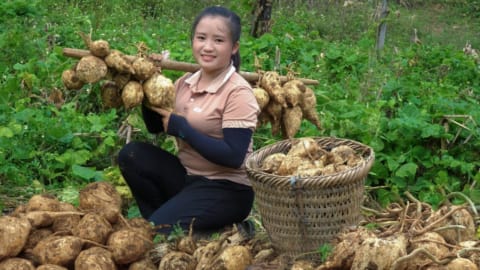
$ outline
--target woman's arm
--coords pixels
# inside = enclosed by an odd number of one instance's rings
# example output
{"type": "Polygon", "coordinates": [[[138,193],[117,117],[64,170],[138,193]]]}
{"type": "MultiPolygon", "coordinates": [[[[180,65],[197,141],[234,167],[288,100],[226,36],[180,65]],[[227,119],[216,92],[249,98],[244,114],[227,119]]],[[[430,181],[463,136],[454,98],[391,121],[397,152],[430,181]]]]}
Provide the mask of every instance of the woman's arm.
{"type": "Polygon", "coordinates": [[[171,114],[168,123],[167,133],[180,138],[184,140],[188,143],[205,158],[210,161],[223,166],[234,168],[238,168],[243,164],[253,133],[252,129],[246,128],[223,128],[223,139],[217,139],[206,135],[194,129],[184,117],[175,114],[171,114]]]}
{"type": "Polygon", "coordinates": [[[146,105],[142,103],[141,107],[142,109],[142,116],[148,131],[151,133],[157,133],[164,132],[163,121],[163,116],[155,111],[150,109],[146,105]]]}

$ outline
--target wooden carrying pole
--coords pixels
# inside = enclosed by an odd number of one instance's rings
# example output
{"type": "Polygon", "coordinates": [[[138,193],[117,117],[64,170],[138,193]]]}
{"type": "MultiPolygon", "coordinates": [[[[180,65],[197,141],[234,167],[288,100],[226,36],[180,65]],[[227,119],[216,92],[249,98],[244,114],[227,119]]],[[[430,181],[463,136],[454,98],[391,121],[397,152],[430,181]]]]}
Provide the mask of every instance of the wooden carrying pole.
{"type": "MultiPolygon", "coordinates": [[[[155,64],[163,69],[174,70],[179,71],[190,72],[195,72],[201,67],[197,64],[175,61],[167,59],[164,59],[160,61],[155,61],[155,64]]],[[[65,56],[79,59],[90,54],[88,50],[77,49],[71,48],[63,48],[63,55],[65,56]]],[[[257,73],[241,71],[240,73],[245,79],[251,83],[257,82],[261,76],[257,73]]],[[[302,78],[296,78],[307,85],[316,85],[319,83],[317,80],[302,78]]],[[[137,56],[125,55],[129,61],[133,61],[137,56]]],[[[285,76],[280,76],[282,83],[287,81],[289,79],[285,76]]]]}

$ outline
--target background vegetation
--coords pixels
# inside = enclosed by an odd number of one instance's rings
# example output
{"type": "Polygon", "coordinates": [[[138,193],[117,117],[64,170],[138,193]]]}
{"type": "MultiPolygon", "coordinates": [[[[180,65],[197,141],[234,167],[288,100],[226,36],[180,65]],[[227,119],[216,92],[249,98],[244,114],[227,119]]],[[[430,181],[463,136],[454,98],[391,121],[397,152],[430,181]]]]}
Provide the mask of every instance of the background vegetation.
{"type": "MultiPolygon", "coordinates": [[[[116,153],[126,140],[116,133],[122,123],[128,122],[136,128],[132,139],[153,141],[173,151],[172,141],[165,137],[154,137],[146,132],[138,111],[106,110],[101,106],[98,85],[88,85],[78,91],[66,91],[61,82],[61,73],[77,60],[62,56],[62,48],[86,48],[77,32],[91,32],[94,39],[105,39],[115,48],[129,54],[136,54],[138,43],[143,42],[153,53],[168,49],[173,60],[192,62],[189,39],[190,25],[195,15],[206,5],[223,4],[242,16],[244,32],[241,43],[242,69],[249,71],[262,70],[295,71],[301,77],[316,79],[320,82],[315,88],[324,129],[319,130],[305,121],[298,136],[334,136],[353,139],[374,147],[376,162],[366,182],[371,200],[382,205],[398,200],[407,190],[423,201],[437,205],[448,196],[462,194],[480,204],[479,172],[480,158],[479,126],[480,72],[479,62],[462,51],[467,42],[480,49],[480,1],[454,0],[412,0],[388,1],[390,13],[384,20],[387,25],[387,37],[383,51],[375,51],[379,7],[383,1],[376,0],[350,1],[300,1],[274,0],[271,32],[255,39],[249,36],[251,13],[255,1],[204,1],[141,0],[133,2],[125,0],[107,1],[77,0],[63,1],[41,0],[8,0],[0,3],[0,161],[0,210],[7,211],[36,192],[52,192],[65,201],[75,201],[79,187],[93,181],[103,179],[124,187],[115,162],[116,153]],[[415,28],[421,43],[410,42],[415,28]],[[282,56],[275,62],[275,53],[278,49],[282,56]],[[255,56],[262,66],[255,66],[255,56]]],[[[270,134],[269,126],[255,132],[255,148],[261,147],[281,139],[270,134]]],[[[167,76],[175,80],[181,73],[165,70],[167,76]]]]}

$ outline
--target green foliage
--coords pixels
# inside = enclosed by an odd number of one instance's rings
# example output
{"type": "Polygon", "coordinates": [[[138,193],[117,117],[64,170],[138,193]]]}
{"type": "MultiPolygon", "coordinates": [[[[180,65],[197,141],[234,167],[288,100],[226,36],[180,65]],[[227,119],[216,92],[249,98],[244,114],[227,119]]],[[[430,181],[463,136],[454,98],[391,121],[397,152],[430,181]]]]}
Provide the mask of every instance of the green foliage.
{"type": "Polygon", "coordinates": [[[331,244],[322,244],[317,250],[317,252],[320,256],[321,262],[325,262],[327,259],[331,254],[333,250],[333,248],[331,244]]]}

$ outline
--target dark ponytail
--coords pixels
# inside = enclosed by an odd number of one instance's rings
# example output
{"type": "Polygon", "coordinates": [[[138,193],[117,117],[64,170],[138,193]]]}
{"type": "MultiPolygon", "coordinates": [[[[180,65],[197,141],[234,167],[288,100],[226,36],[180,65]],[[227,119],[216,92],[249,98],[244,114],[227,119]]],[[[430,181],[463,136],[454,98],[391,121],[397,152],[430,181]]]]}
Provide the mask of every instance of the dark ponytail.
{"type": "MultiPolygon", "coordinates": [[[[241,21],[238,15],[232,11],[226,8],[219,6],[212,6],[204,9],[195,19],[192,26],[191,33],[191,40],[193,40],[194,33],[196,28],[198,24],[201,19],[207,16],[219,16],[223,17],[227,20],[231,35],[232,43],[234,44],[240,41],[241,27],[241,21]]],[[[235,68],[237,72],[240,71],[240,64],[241,62],[239,50],[234,54],[232,55],[231,59],[235,68]]]]}

